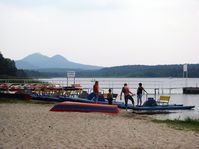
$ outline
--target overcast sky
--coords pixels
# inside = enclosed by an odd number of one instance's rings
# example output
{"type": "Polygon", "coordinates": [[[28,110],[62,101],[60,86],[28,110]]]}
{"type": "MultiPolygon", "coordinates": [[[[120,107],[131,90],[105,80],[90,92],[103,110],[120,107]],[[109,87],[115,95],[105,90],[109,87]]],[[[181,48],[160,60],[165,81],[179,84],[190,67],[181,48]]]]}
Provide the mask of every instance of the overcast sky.
{"type": "Polygon", "coordinates": [[[62,55],[69,60],[80,63],[104,66],[130,65],[137,64],[151,64],[149,65],[165,64],[199,63],[199,0],[0,0],[0,52],[6,57],[16,60],[21,59],[30,54],[37,52],[50,56],[57,54],[62,55]]]}

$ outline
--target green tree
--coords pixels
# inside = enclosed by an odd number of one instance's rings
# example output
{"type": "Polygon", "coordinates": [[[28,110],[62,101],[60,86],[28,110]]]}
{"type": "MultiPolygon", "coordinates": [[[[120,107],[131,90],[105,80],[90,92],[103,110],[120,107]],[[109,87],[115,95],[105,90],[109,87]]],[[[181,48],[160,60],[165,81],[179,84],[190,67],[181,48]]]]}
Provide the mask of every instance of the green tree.
{"type": "Polygon", "coordinates": [[[17,70],[16,65],[15,67],[15,62],[12,60],[8,58],[4,58],[2,54],[1,53],[0,51],[0,76],[16,76],[17,70]]]}

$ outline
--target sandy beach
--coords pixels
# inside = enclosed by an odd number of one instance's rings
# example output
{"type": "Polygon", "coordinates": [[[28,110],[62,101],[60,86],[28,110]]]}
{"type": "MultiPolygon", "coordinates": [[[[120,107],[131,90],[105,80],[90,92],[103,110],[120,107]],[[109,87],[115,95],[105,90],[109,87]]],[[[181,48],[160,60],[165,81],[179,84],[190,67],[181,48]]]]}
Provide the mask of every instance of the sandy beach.
{"type": "Polygon", "coordinates": [[[199,148],[199,133],[191,131],[182,131],[173,129],[164,124],[158,124],[151,122],[147,116],[142,115],[138,115],[128,112],[122,110],[117,114],[89,113],[67,112],[51,112],[49,111],[53,105],[49,104],[0,104],[0,148],[10,149],[15,148],[25,149],[30,148],[48,148],[52,149],[57,148],[97,148],[101,149],[106,148],[149,148],[153,149],[166,148],[199,148]]]}

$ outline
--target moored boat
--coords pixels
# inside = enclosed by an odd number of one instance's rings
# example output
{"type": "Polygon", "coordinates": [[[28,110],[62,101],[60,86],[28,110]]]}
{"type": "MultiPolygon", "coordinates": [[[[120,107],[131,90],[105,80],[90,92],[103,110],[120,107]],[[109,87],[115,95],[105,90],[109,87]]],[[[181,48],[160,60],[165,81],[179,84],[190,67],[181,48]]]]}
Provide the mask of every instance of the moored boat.
{"type": "Polygon", "coordinates": [[[27,100],[31,99],[31,96],[29,94],[16,92],[17,93],[0,93],[0,98],[10,98],[13,99],[11,98],[18,99],[29,99],[27,100]]]}
{"type": "MultiPolygon", "coordinates": [[[[90,100],[84,98],[74,97],[60,96],[54,97],[56,96],[41,95],[35,94],[37,95],[32,95],[32,99],[35,100],[50,101],[64,102],[65,101],[75,102],[90,103],[96,103],[96,101],[90,100]]],[[[112,104],[115,105],[125,104],[123,102],[115,101],[114,100],[112,104]]],[[[98,104],[108,104],[108,101],[97,101],[98,104]]]]}
{"type": "Polygon", "coordinates": [[[119,111],[117,105],[113,105],[97,104],[90,103],[74,102],[62,102],[57,104],[49,111],[62,112],[94,112],[111,113],[118,113],[119,111]]]}
{"type": "Polygon", "coordinates": [[[138,106],[132,107],[132,109],[137,111],[150,110],[189,110],[194,108],[196,106],[191,106],[177,105],[158,105],[156,106],[138,106]]]}
{"type": "Polygon", "coordinates": [[[182,104],[157,104],[156,100],[155,100],[152,98],[148,98],[148,100],[144,102],[145,103],[141,106],[136,106],[131,108],[135,111],[150,111],[165,110],[189,110],[194,108],[196,106],[185,106],[182,104]]]}
{"type": "Polygon", "coordinates": [[[49,96],[45,95],[46,96],[42,95],[39,95],[35,94],[37,95],[32,95],[32,98],[30,99],[34,100],[47,101],[60,102],[64,101],[58,97],[49,96]]]}

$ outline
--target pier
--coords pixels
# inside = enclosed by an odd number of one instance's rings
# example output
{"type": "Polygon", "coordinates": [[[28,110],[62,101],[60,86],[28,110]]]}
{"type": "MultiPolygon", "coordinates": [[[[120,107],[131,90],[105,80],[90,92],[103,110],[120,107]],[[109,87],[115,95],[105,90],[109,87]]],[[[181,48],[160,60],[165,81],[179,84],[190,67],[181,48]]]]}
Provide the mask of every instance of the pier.
{"type": "Polygon", "coordinates": [[[184,87],[183,90],[183,94],[199,94],[199,87],[184,87]]]}

